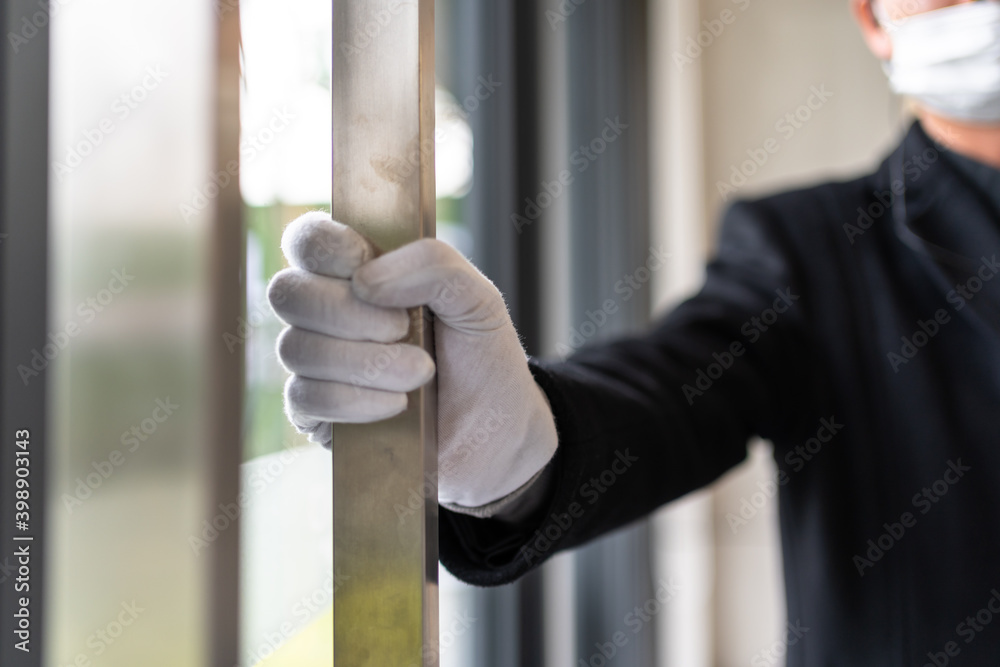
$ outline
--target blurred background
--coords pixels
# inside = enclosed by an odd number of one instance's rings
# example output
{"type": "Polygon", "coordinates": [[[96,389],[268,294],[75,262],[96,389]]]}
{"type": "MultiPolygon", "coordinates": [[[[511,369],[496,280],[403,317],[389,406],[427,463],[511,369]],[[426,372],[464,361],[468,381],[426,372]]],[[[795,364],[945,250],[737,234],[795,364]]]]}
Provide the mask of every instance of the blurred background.
{"type": "MultiPolygon", "coordinates": [[[[284,374],[273,353],[280,326],[265,301],[265,283],[284,264],[278,243],[284,226],[306,210],[330,208],[331,185],[331,57],[331,0],[240,0],[241,62],[221,63],[218,24],[236,15],[236,0],[61,0],[49,11],[49,331],[68,335],[45,369],[50,417],[47,495],[46,665],[208,666],[214,623],[238,615],[240,665],[330,665],[332,658],[331,603],[337,576],[332,564],[331,456],[293,431],[282,414],[284,374]],[[242,369],[242,410],[236,443],[218,441],[218,387],[206,379],[221,353],[242,369]],[[211,601],[219,570],[212,550],[238,534],[239,609],[219,610],[211,601]],[[218,503],[218,449],[240,452],[239,503],[218,503]],[[216,161],[223,110],[239,116],[238,166],[228,170],[216,161]],[[211,229],[221,207],[238,197],[244,231],[221,248],[211,229]],[[213,293],[214,272],[227,251],[241,258],[240,288],[213,293]],[[217,95],[220,72],[241,67],[239,101],[217,95]],[[236,316],[219,323],[220,306],[236,316]]],[[[843,0],[491,0],[436,1],[436,120],[438,236],[460,249],[502,289],[530,354],[563,357],[584,344],[636,330],[699,286],[720,212],[735,199],[871,169],[899,136],[904,114],[858,34],[843,0]],[[609,298],[620,308],[598,327],[587,316],[609,298]],[[752,159],[769,139],[780,147],[761,161],[752,159]],[[630,277],[638,286],[626,297],[615,287],[630,277]],[[645,268],[651,253],[667,258],[658,269],[645,268]]],[[[785,628],[776,500],[763,492],[775,472],[767,443],[753,443],[749,460],[718,483],[590,546],[558,556],[519,583],[496,589],[472,589],[441,571],[441,664],[445,666],[783,665],[785,628]],[[667,586],[676,593],[635,627],[633,612],[667,586]],[[632,639],[609,660],[600,647],[623,629],[632,639]]]]}

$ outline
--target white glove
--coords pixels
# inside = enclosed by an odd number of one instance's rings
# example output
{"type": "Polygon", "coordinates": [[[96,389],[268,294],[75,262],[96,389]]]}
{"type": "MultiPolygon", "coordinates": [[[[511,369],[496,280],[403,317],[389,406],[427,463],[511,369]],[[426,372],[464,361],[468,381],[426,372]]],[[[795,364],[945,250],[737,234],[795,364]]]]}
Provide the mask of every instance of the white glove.
{"type": "Polygon", "coordinates": [[[432,379],[436,364],[422,348],[397,342],[406,337],[411,322],[405,309],[425,305],[433,311],[438,396],[439,500],[444,504],[472,509],[493,502],[518,489],[543,469],[556,450],[557,438],[551,407],[529,371],[526,356],[498,289],[456,250],[437,239],[419,240],[376,258],[377,251],[365,237],[321,212],[309,212],[291,223],[284,232],[281,246],[292,267],[275,274],[268,291],[273,310],[289,325],[278,338],[278,358],[292,375],[285,387],[286,411],[294,426],[325,446],[331,443],[330,422],[372,422],[393,416],[407,409],[407,393],[432,379]]]}

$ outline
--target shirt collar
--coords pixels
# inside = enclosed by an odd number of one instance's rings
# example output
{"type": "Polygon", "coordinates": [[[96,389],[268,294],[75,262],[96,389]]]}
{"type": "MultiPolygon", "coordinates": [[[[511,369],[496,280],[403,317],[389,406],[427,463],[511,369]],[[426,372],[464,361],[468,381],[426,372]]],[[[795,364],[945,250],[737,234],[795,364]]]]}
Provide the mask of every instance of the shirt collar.
{"type": "Polygon", "coordinates": [[[963,257],[974,266],[983,250],[987,248],[994,252],[1000,250],[1000,209],[992,179],[1000,176],[1000,172],[960,155],[933,141],[918,122],[914,122],[902,143],[887,161],[887,168],[882,171],[890,178],[887,187],[903,191],[894,208],[893,214],[897,231],[906,242],[913,246],[914,236],[925,244],[927,249],[940,260],[947,261],[949,256],[960,262],[963,257]]]}
{"type": "Polygon", "coordinates": [[[1000,212],[1000,170],[992,166],[951,150],[946,149],[942,151],[942,155],[950,167],[972,187],[980,192],[989,200],[996,211],[1000,212]]]}
{"type": "Polygon", "coordinates": [[[892,224],[895,235],[919,256],[944,293],[967,285],[979,295],[970,299],[967,314],[995,335],[1000,336],[1000,241],[1000,214],[992,184],[996,175],[980,168],[986,166],[954,153],[932,140],[916,121],[899,147],[886,161],[879,173],[878,187],[890,189],[897,194],[892,200],[892,224]],[[960,165],[961,158],[972,162],[970,174],[970,165],[960,165]]]}

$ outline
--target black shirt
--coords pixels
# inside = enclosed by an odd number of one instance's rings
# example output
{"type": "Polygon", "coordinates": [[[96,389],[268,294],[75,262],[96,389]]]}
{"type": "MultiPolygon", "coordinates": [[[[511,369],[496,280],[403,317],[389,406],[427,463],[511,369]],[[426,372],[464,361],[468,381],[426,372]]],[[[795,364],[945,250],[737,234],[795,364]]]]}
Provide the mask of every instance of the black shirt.
{"type": "Polygon", "coordinates": [[[994,209],[1000,217],[1000,169],[980,162],[976,160],[949,150],[943,150],[942,154],[953,168],[960,172],[962,177],[968,180],[971,188],[976,189],[991,200],[994,209]]]}
{"type": "Polygon", "coordinates": [[[1000,279],[1000,218],[996,171],[934,145],[916,123],[899,146],[872,175],[733,204],[724,215],[718,247],[701,291],[640,335],[583,349],[564,362],[531,361],[532,372],[552,404],[560,440],[550,473],[551,484],[540,510],[516,524],[441,511],[440,561],[459,578],[482,586],[510,582],[554,554],[624,525],[675,498],[710,483],[745,458],[747,440],[756,434],[774,442],[789,621],[810,628],[789,650],[788,665],[925,665],[932,655],[966,665],[994,664],[1000,656],[1000,279]]]}

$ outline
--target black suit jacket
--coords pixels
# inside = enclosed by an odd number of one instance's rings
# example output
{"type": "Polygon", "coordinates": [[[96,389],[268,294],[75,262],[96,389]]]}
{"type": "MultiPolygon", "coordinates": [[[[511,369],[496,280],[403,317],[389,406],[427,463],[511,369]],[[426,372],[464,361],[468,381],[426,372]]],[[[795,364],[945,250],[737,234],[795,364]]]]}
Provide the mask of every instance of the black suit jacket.
{"type": "MultiPolygon", "coordinates": [[[[559,550],[574,547],[643,516],[667,502],[710,483],[745,458],[747,440],[757,434],[774,443],[789,621],[810,629],[789,650],[788,665],[912,665],[937,664],[987,665],[1000,661],[1000,233],[998,205],[914,124],[902,143],[872,175],[733,204],[727,211],[703,289],[641,335],[587,348],[563,362],[531,361],[532,372],[552,403],[560,440],[543,509],[516,525],[441,511],[440,561],[459,578],[478,585],[502,584],[522,575],[559,550]]],[[[738,506],[728,520],[741,520],[738,506]]]]}

